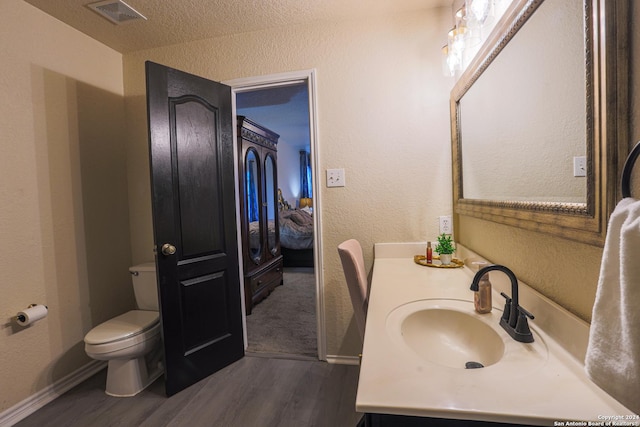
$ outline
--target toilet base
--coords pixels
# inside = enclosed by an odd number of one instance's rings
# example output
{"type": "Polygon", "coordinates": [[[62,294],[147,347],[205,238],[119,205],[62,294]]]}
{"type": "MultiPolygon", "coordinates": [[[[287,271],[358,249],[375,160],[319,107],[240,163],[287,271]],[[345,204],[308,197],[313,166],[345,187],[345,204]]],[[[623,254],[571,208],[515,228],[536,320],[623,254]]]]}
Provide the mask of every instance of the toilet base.
{"type": "Polygon", "coordinates": [[[151,353],[137,358],[125,360],[121,359],[115,359],[109,360],[105,393],[110,396],[119,397],[131,397],[136,395],[142,391],[163,374],[163,368],[160,362],[160,351],[152,351],[151,353]]]}

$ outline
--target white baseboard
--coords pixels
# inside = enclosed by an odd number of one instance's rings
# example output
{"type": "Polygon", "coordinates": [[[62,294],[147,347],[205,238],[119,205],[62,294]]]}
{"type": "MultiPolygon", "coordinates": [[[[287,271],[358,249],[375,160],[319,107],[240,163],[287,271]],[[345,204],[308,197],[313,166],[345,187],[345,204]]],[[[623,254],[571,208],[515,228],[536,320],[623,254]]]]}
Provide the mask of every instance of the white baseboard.
{"type": "Polygon", "coordinates": [[[360,358],[356,356],[349,356],[331,355],[327,355],[326,360],[329,363],[335,364],[354,365],[359,365],[360,363],[360,358]]]}
{"type": "Polygon", "coordinates": [[[107,366],[107,361],[92,360],[87,364],[82,367],[41,390],[35,394],[0,413],[0,427],[9,427],[22,420],[77,385],[99,372],[107,366]]]}

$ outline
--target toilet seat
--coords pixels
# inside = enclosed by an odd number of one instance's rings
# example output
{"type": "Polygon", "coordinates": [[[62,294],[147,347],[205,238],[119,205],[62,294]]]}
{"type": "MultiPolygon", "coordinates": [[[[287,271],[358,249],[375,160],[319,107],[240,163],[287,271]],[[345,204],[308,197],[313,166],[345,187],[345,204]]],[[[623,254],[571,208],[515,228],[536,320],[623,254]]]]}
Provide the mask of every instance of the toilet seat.
{"type": "Polygon", "coordinates": [[[159,317],[159,313],[155,311],[132,310],[107,321],[97,326],[87,333],[84,339],[86,345],[86,349],[93,354],[105,354],[125,349],[155,338],[159,335],[160,330],[159,317]]]}

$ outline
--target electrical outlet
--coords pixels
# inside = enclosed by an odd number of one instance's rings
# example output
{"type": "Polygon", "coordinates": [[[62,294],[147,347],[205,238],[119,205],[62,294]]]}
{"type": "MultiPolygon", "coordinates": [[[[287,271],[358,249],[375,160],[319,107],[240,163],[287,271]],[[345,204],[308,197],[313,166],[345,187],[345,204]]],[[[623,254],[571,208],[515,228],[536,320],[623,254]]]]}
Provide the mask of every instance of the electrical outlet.
{"type": "Polygon", "coordinates": [[[586,172],[587,166],[586,156],[575,156],[573,159],[574,165],[573,163],[574,169],[574,177],[584,177],[586,176],[586,172]]]}
{"type": "Polygon", "coordinates": [[[327,173],[326,177],[327,181],[327,187],[345,187],[345,176],[344,169],[327,169],[327,173]]]}
{"type": "Polygon", "coordinates": [[[444,233],[445,234],[452,234],[452,219],[451,215],[448,215],[444,216],[440,216],[439,219],[439,224],[440,234],[444,233]]]}

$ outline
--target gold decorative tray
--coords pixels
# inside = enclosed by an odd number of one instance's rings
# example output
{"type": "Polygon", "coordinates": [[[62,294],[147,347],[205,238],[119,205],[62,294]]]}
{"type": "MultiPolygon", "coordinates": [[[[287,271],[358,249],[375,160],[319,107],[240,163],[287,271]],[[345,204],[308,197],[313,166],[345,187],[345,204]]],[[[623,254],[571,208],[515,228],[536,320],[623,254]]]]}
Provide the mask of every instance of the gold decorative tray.
{"type": "Polygon", "coordinates": [[[414,262],[419,265],[438,268],[458,268],[464,266],[464,262],[456,258],[452,258],[451,264],[447,265],[443,265],[439,260],[439,256],[435,255],[433,257],[433,263],[427,264],[425,255],[414,255],[414,262]]]}

